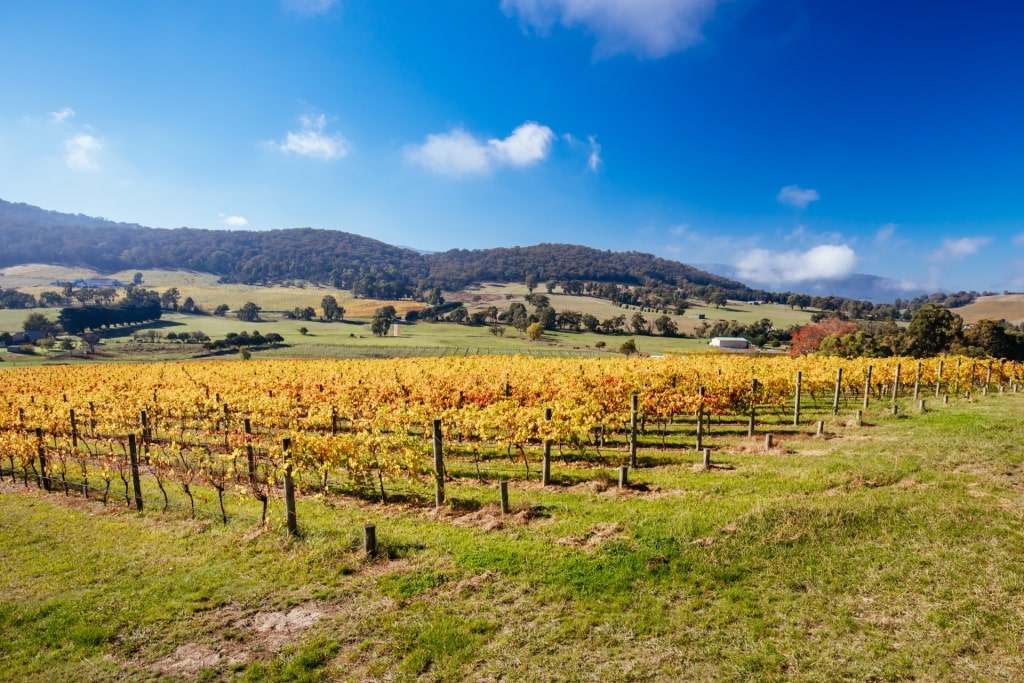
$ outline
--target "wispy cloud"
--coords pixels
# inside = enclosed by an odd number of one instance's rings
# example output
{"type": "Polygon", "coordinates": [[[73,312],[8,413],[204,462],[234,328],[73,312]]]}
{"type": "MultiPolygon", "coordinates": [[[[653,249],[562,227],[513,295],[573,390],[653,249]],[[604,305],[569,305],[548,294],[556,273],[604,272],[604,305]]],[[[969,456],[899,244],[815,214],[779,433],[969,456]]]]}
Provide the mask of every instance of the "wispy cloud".
{"type": "Polygon", "coordinates": [[[701,27],[713,14],[716,7],[723,0],[501,0],[501,8],[508,14],[517,15],[523,24],[543,33],[557,23],[567,27],[581,27],[596,37],[595,55],[600,58],[622,53],[630,53],[649,58],[659,58],[692,46],[702,41],[701,27]]]}
{"type": "Polygon", "coordinates": [[[282,5],[286,11],[306,16],[316,16],[325,14],[338,4],[338,0],[282,0],[282,5]]]}
{"type": "Polygon", "coordinates": [[[249,223],[247,219],[241,216],[235,215],[228,215],[220,212],[219,217],[222,224],[230,228],[238,229],[247,227],[249,223]]]}
{"type": "Polygon", "coordinates": [[[789,185],[782,188],[778,193],[776,198],[780,203],[802,209],[806,208],[809,204],[820,199],[819,193],[813,189],[804,189],[797,185],[789,185]]]}
{"type": "Polygon", "coordinates": [[[321,114],[316,116],[300,116],[300,129],[295,131],[289,131],[281,143],[273,142],[269,143],[272,147],[285,154],[292,154],[320,159],[329,161],[339,159],[347,155],[350,150],[350,144],[344,136],[339,133],[328,133],[326,129],[327,125],[326,115],[321,114]]]}
{"type": "Polygon", "coordinates": [[[104,147],[103,142],[89,133],[77,133],[64,141],[66,153],[65,158],[66,165],[74,171],[95,172],[100,170],[97,157],[104,147]]]}
{"type": "Polygon", "coordinates": [[[930,256],[933,260],[940,261],[960,259],[975,254],[983,247],[991,242],[991,237],[982,236],[978,237],[969,237],[954,239],[944,239],[941,247],[930,254],[930,256]]]}
{"type": "Polygon", "coordinates": [[[893,223],[887,223],[879,228],[876,232],[875,237],[875,242],[878,244],[887,244],[892,240],[896,233],[897,225],[893,223]]]}
{"type": "Polygon", "coordinates": [[[1012,240],[1013,245],[1017,247],[1024,246],[1024,233],[1021,233],[1014,236],[1012,240]]]}
{"type": "Polygon", "coordinates": [[[805,251],[787,251],[781,252],[764,249],[754,249],[742,254],[736,262],[737,276],[741,280],[776,286],[818,279],[838,279],[851,274],[857,262],[857,256],[854,250],[847,245],[820,245],[805,251]]]}
{"type": "Polygon", "coordinates": [[[597,141],[596,136],[592,135],[587,137],[590,147],[590,153],[588,157],[588,167],[591,172],[597,173],[603,162],[601,155],[601,146],[597,141]]]}
{"type": "Polygon", "coordinates": [[[75,116],[76,114],[74,110],[68,107],[64,107],[58,111],[50,113],[50,119],[52,123],[59,125],[64,123],[75,116]]]}
{"type": "Polygon", "coordinates": [[[535,122],[527,122],[517,127],[507,138],[483,140],[472,135],[461,128],[455,128],[445,133],[429,134],[423,144],[406,146],[405,153],[406,161],[443,176],[456,177],[485,175],[500,166],[524,167],[534,165],[548,157],[555,135],[551,129],[535,122]]]}

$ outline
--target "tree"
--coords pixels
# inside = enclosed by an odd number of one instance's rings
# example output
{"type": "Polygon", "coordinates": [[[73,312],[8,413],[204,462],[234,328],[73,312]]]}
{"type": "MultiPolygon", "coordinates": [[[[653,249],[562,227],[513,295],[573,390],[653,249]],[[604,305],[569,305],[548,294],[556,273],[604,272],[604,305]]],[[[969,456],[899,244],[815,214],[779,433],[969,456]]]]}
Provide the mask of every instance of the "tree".
{"type": "Polygon", "coordinates": [[[300,334],[304,336],[308,334],[309,331],[307,327],[303,326],[298,329],[298,330],[300,334]]]}
{"type": "Polygon", "coordinates": [[[371,321],[371,330],[374,335],[381,337],[385,336],[389,330],[397,315],[396,309],[390,305],[386,305],[376,310],[371,321]]]}
{"type": "Polygon", "coordinates": [[[1011,336],[1001,323],[992,320],[984,319],[975,323],[970,330],[964,332],[965,342],[971,347],[975,348],[982,353],[995,358],[1010,359],[1017,359],[1017,343],[1018,335],[1011,336]]]}
{"type": "Polygon", "coordinates": [[[534,290],[538,284],[538,279],[536,275],[532,273],[530,273],[525,276],[525,282],[528,292],[532,294],[534,290]]]}
{"type": "Polygon", "coordinates": [[[81,340],[86,346],[89,354],[95,353],[96,347],[100,341],[100,335],[94,332],[81,334],[81,340]]]}
{"type": "Polygon", "coordinates": [[[668,315],[662,315],[654,321],[654,325],[658,332],[664,336],[676,336],[678,333],[678,326],[668,315]]]}
{"type": "Polygon", "coordinates": [[[195,312],[196,308],[195,302],[192,297],[186,297],[180,308],[181,312],[186,313],[191,313],[195,312]]]}
{"type": "Polygon", "coordinates": [[[143,284],[143,274],[140,272],[136,272],[133,276],[132,283],[136,286],[143,284]]]}
{"type": "Polygon", "coordinates": [[[438,306],[444,304],[445,300],[439,287],[435,287],[426,295],[426,303],[432,306],[438,306]]]}
{"type": "Polygon", "coordinates": [[[907,329],[907,352],[917,358],[934,356],[949,350],[955,342],[959,341],[962,335],[962,320],[950,311],[937,303],[930,303],[925,305],[915,313],[907,329]]]}
{"type": "Polygon", "coordinates": [[[340,306],[338,304],[336,298],[332,295],[325,295],[321,301],[321,308],[323,312],[323,317],[328,321],[333,320],[339,317],[340,306]]]}
{"type": "Polygon", "coordinates": [[[33,312],[27,317],[23,323],[23,330],[26,332],[35,331],[43,334],[44,337],[54,337],[58,331],[58,325],[42,314],[37,312],[33,312]]]}
{"type": "Polygon", "coordinates": [[[623,354],[628,356],[638,352],[638,349],[636,345],[635,339],[631,338],[621,344],[619,350],[623,354]]]}
{"type": "Polygon", "coordinates": [[[544,330],[543,324],[539,322],[535,322],[527,325],[526,332],[527,338],[532,341],[536,341],[542,337],[544,330]]]}
{"type": "Polygon", "coordinates": [[[257,322],[260,320],[259,313],[263,309],[253,302],[246,302],[237,312],[237,317],[241,320],[247,322],[257,322]]]}
{"type": "Polygon", "coordinates": [[[638,312],[633,314],[630,320],[630,326],[635,334],[645,334],[649,332],[649,330],[646,319],[638,312]]]}
{"type": "Polygon", "coordinates": [[[840,337],[855,332],[858,326],[854,323],[834,316],[817,323],[812,323],[802,327],[792,335],[789,355],[793,357],[814,353],[818,351],[822,344],[823,340],[830,336],[840,337]]]}
{"type": "Polygon", "coordinates": [[[216,307],[214,311],[214,315],[222,317],[226,315],[229,310],[229,306],[226,304],[221,304],[216,307]]]}
{"type": "Polygon", "coordinates": [[[177,310],[180,293],[176,287],[171,287],[160,295],[160,299],[161,307],[167,310],[177,310]]]}

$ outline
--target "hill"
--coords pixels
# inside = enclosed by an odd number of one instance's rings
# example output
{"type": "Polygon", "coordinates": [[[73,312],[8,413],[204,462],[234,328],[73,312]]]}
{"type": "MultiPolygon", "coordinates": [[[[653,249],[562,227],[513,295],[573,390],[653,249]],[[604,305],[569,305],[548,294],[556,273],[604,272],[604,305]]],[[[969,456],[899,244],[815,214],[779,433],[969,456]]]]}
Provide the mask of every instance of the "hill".
{"type": "Polygon", "coordinates": [[[0,257],[0,267],[34,263],[90,268],[107,273],[136,269],[190,270],[217,275],[223,282],[253,284],[299,280],[351,290],[357,296],[391,299],[414,297],[433,287],[455,290],[484,282],[521,282],[531,277],[540,282],[575,280],[636,285],[684,287],[687,295],[699,296],[703,287],[721,289],[729,298],[748,299],[758,294],[742,284],[683,264],[636,252],[620,253],[567,244],[544,244],[527,247],[451,251],[425,254],[343,231],[304,228],[252,231],[153,228],[79,215],[64,214],[0,200],[0,229],[5,237],[5,248],[0,257]]]}

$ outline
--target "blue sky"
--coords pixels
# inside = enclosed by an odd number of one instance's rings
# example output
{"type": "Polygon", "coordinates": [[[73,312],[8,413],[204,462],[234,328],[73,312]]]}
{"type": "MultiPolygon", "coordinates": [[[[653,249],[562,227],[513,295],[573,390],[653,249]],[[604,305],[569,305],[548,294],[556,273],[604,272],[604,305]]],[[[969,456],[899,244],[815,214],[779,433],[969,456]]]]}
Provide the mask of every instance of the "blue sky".
{"type": "Polygon", "coordinates": [[[433,250],[570,242],[604,249],[645,251],[691,264],[721,263],[735,266],[742,280],[779,290],[796,289],[806,279],[870,272],[926,289],[1024,291],[1024,3],[851,0],[279,0],[69,1],[0,2],[0,198],[157,227],[266,228],[311,226],[344,230],[405,246],[433,250]]]}

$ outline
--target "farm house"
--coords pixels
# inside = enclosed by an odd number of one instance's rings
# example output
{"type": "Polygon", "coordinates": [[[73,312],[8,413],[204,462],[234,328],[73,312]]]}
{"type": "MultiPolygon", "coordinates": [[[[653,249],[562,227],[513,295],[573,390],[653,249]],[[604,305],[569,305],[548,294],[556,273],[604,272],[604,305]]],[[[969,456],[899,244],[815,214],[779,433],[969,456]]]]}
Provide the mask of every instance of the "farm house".
{"type": "Polygon", "coordinates": [[[734,337],[714,337],[709,343],[710,346],[726,349],[739,349],[744,350],[750,348],[750,342],[744,338],[734,337]]]}

